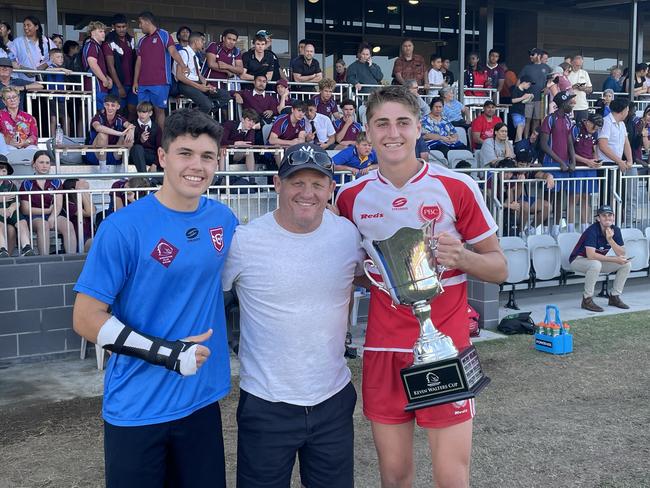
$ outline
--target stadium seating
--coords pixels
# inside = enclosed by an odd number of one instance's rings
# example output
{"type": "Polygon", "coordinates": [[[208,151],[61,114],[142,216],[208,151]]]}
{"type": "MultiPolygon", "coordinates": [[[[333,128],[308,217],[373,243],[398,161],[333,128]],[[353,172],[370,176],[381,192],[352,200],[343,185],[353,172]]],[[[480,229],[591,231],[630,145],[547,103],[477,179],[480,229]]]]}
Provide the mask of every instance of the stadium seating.
{"type": "Polygon", "coordinates": [[[532,235],[527,237],[527,242],[531,258],[533,269],[535,280],[550,280],[560,276],[561,256],[561,250],[554,238],[549,235],[532,235]]]}
{"type": "Polygon", "coordinates": [[[582,274],[573,270],[569,262],[570,255],[582,234],[575,232],[567,232],[565,233],[560,233],[557,237],[557,243],[560,249],[561,257],[561,273],[563,282],[566,283],[567,277],[570,274],[582,274]]]}
{"type": "Polygon", "coordinates": [[[509,298],[505,308],[519,309],[516,303],[515,296],[515,284],[530,280],[530,258],[529,251],[524,240],[518,237],[501,237],[500,244],[508,264],[508,276],[503,284],[509,284],[513,286],[509,292],[509,298]]]}
{"type": "Polygon", "coordinates": [[[641,230],[634,228],[623,228],[621,231],[627,256],[633,258],[631,261],[631,271],[639,271],[648,267],[649,257],[648,239],[644,235],[641,230]]]}

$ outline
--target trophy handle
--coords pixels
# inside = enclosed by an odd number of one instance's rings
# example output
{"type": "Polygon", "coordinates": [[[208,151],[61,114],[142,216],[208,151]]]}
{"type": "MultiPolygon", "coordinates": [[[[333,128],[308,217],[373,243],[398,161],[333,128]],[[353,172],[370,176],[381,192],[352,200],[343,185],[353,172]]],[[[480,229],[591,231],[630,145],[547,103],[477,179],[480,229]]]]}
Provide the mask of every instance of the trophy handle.
{"type": "Polygon", "coordinates": [[[377,287],[377,288],[390,296],[390,293],[386,287],[382,284],[377,281],[372,276],[369,271],[369,266],[375,266],[374,260],[370,259],[366,259],[363,263],[363,269],[367,277],[373,285],[377,287]]]}
{"type": "Polygon", "coordinates": [[[430,247],[436,257],[435,271],[436,271],[440,279],[442,279],[442,276],[444,272],[448,269],[446,266],[442,266],[437,264],[437,257],[436,253],[438,246],[438,237],[430,237],[430,247]]]}

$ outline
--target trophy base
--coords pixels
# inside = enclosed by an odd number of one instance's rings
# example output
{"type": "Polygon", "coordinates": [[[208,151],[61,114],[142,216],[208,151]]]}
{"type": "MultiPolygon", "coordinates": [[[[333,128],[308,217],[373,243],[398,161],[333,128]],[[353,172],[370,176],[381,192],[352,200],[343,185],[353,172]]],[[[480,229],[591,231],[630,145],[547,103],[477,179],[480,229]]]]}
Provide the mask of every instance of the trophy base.
{"type": "Polygon", "coordinates": [[[459,401],[475,397],[479,392],[489,384],[491,380],[482,371],[477,351],[474,346],[469,346],[463,350],[455,357],[409,367],[401,370],[401,375],[408,402],[404,410],[409,411],[441,404],[459,401]]]}

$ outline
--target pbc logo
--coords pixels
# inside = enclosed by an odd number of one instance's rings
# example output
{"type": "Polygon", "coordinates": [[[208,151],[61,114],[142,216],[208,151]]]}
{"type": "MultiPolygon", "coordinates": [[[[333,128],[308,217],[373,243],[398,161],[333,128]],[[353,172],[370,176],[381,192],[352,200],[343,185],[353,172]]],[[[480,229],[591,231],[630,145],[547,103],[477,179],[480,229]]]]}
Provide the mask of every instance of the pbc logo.
{"type": "Polygon", "coordinates": [[[440,208],[437,204],[432,205],[428,205],[422,204],[419,209],[419,215],[422,221],[427,222],[440,220],[441,216],[442,216],[442,212],[440,208]]]}
{"type": "Polygon", "coordinates": [[[370,214],[362,213],[360,216],[361,219],[376,219],[383,218],[384,216],[384,214],[380,212],[374,214],[370,214]]]}
{"type": "Polygon", "coordinates": [[[213,245],[218,252],[222,252],[224,245],[223,234],[224,234],[222,226],[214,228],[210,228],[209,231],[213,245]]]}
{"type": "Polygon", "coordinates": [[[167,268],[169,267],[177,255],[179,251],[176,247],[164,239],[161,238],[155,247],[151,254],[151,256],[161,264],[167,268]]]}
{"type": "Polygon", "coordinates": [[[408,200],[404,197],[399,197],[392,201],[393,210],[402,209],[406,210],[405,205],[407,204],[408,200]]]}

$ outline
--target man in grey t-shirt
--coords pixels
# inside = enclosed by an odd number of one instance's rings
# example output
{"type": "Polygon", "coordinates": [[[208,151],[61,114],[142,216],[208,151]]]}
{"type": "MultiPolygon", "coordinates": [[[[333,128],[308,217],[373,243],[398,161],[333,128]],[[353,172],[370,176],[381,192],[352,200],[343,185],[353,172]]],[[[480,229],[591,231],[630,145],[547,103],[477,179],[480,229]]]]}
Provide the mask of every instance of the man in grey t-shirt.
{"type": "Polygon", "coordinates": [[[541,57],[543,53],[542,49],[534,48],[529,53],[531,63],[525,66],[519,74],[519,81],[525,76],[530,78],[533,82],[530,91],[534,96],[533,101],[525,104],[525,113],[526,123],[524,131],[524,138],[527,138],[534,129],[539,126],[544,114],[542,111],[542,92],[546,84],[547,75],[551,73],[551,69],[547,64],[541,63],[541,57]]]}
{"type": "Polygon", "coordinates": [[[222,276],[224,291],[236,287],[241,311],[239,359],[240,363],[240,398],[237,414],[238,430],[237,484],[239,488],[278,486],[289,486],[296,453],[299,458],[302,485],[310,487],[331,486],[346,488],[353,486],[353,413],[356,402],[356,394],[344,356],[349,304],[354,277],[362,273],[363,252],[359,232],[352,223],[325,208],[334,189],[332,160],[320,146],[305,143],[291,146],[286,152],[273,183],[279,198],[279,208],[237,229],[222,276]]]}

